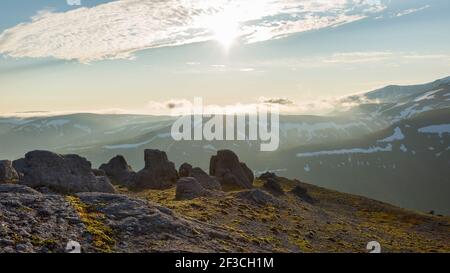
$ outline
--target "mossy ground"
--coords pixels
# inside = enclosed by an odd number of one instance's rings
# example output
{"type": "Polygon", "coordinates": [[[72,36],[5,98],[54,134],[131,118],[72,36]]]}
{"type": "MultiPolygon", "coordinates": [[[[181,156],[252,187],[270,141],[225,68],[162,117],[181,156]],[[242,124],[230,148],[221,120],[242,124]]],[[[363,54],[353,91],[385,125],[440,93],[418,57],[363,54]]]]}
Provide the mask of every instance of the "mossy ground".
{"type": "MultiPolygon", "coordinates": [[[[282,179],[282,188],[287,192],[299,184],[307,188],[310,195],[319,202],[312,204],[306,203],[290,193],[279,197],[286,205],[282,206],[275,205],[258,205],[235,197],[236,191],[229,191],[222,195],[211,197],[204,197],[191,200],[175,201],[175,188],[164,190],[147,190],[139,193],[129,192],[124,189],[118,189],[123,193],[143,198],[158,203],[171,209],[181,216],[216,226],[227,231],[235,238],[245,243],[238,251],[243,252],[261,251],[266,252],[366,252],[367,243],[374,240],[380,242],[384,252],[450,252],[450,219],[446,217],[433,216],[400,209],[380,202],[361,197],[328,190],[299,182],[295,180],[282,179]]],[[[223,244],[224,250],[229,246],[230,251],[237,250],[231,246],[232,242],[225,239],[217,243],[223,244]]],[[[259,180],[255,180],[255,187],[260,188],[264,183],[259,180]]]]}
{"type": "Polygon", "coordinates": [[[112,252],[116,243],[114,237],[112,229],[103,223],[104,215],[100,213],[93,208],[83,203],[78,197],[72,196],[66,196],[66,199],[72,206],[78,214],[82,222],[85,224],[87,232],[92,236],[92,244],[97,251],[104,252],[112,252]]]}

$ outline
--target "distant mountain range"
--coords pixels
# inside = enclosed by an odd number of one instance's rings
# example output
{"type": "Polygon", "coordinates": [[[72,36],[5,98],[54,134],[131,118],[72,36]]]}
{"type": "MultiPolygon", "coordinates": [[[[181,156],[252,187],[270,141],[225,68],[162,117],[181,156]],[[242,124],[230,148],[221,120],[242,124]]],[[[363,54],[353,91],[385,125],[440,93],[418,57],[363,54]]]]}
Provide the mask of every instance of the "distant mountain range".
{"type": "Polygon", "coordinates": [[[450,99],[450,76],[427,84],[407,86],[390,86],[362,94],[349,96],[340,100],[342,107],[337,107],[331,116],[288,115],[280,117],[280,149],[276,152],[260,152],[258,141],[189,141],[175,142],[169,134],[174,117],[162,116],[76,114],[48,117],[22,118],[0,118],[0,159],[16,159],[22,157],[27,150],[44,149],[66,154],[73,153],[85,156],[97,166],[118,154],[124,155],[135,169],[143,168],[142,151],[147,148],[166,150],[170,159],[179,165],[187,161],[206,169],[209,158],[219,149],[232,149],[257,173],[270,170],[285,176],[298,178],[314,184],[351,193],[359,194],[408,208],[450,214],[450,99]]]}

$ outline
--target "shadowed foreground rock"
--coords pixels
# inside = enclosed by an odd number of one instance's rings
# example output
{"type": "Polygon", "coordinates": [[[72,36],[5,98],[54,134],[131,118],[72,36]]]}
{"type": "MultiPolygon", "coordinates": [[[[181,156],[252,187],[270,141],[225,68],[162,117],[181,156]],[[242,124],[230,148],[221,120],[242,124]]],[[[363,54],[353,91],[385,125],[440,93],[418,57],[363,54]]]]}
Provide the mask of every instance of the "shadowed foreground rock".
{"type": "Polygon", "coordinates": [[[223,187],[239,188],[244,189],[249,189],[253,187],[253,182],[254,178],[253,173],[244,163],[239,162],[238,156],[233,152],[229,150],[221,150],[217,152],[217,155],[213,156],[210,161],[210,175],[215,177],[219,180],[223,187]]]}
{"type": "Polygon", "coordinates": [[[46,151],[34,151],[26,154],[25,158],[14,161],[14,166],[18,172],[20,172],[22,176],[19,183],[33,188],[47,188],[55,191],[67,193],[88,192],[104,192],[111,193],[115,192],[114,188],[106,177],[96,177],[91,168],[91,163],[84,158],[77,155],[61,155],[46,151]]]}

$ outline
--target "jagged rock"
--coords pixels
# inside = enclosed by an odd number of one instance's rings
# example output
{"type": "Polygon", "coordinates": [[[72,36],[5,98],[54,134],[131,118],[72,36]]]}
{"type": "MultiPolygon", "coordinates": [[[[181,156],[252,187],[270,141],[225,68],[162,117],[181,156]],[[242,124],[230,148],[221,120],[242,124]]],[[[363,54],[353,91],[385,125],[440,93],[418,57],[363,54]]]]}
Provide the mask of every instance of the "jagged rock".
{"type": "Polygon", "coordinates": [[[176,200],[189,200],[208,195],[208,191],[193,177],[182,177],[177,181],[176,194],[176,200]]]}
{"type": "Polygon", "coordinates": [[[6,183],[14,181],[19,179],[19,175],[18,174],[14,168],[12,162],[8,160],[1,160],[0,163],[0,183],[6,183]]]}
{"type": "Polygon", "coordinates": [[[219,180],[223,187],[232,187],[239,188],[248,189],[253,187],[253,172],[244,164],[239,162],[238,156],[233,152],[229,150],[221,150],[217,152],[217,155],[213,156],[210,161],[210,175],[215,177],[219,180]]]}
{"type": "Polygon", "coordinates": [[[277,180],[272,178],[268,178],[265,183],[264,182],[263,188],[275,195],[283,195],[285,194],[280,184],[277,180]]]}
{"type": "Polygon", "coordinates": [[[137,173],[134,178],[132,183],[132,187],[136,189],[163,189],[168,188],[174,185],[178,178],[178,174],[175,168],[175,164],[173,162],[169,161],[165,152],[157,150],[151,150],[147,149],[149,150],[145,150],[145,165],[144,169],[137,173]]]}
{"type": "Polygon", "coordinates": [[[112,179],[112,182],[121,185],[128,186],[131,182],[136,174],[131,167],[127,162],[123,156],[119,155],[110,160],[107,164],[102,164],[99,169],[104,171],[108,177],[112,179]]]}
{"type": "Polygon", "coordinates": [[[180,166],[179,171],[179,176],[182,177],[187,177],[191,176],[192,171],[193,167],[188,163],[184,163],[180,166]]]}
{"type": "Polygon", "coordinates": [[[107,192],[111,193],[115,192],[114,188],[106,177],[96,177],[92,171],[91,163],[84,158],[77,155],[61,155],[46,151],[33,151],[26,154],[24,158],[17,161],[14,165],[18,167],[23,176],[18,183],[34,188],[46,187],[55,191],[67,193],[86,192],[107,192]]]}
{"type": "Polygon", "coordinates": [[[290,192],[302,200],[309,203],[314,203],[317,201],[314,199],[308,194],[307,189],[306,189],[299,185],[298,185],[294,187],[290,192]]]}
{"type": "Polygon", "coordinates": [[[236,196],[238,198],[250,201],[260,205],[265,205],[269,204],[276,205],[280,205],[281,203],[280,201],[271,195],[259,189],[252,189],[250,190],[242,191],[237,193],[236,196]]]}

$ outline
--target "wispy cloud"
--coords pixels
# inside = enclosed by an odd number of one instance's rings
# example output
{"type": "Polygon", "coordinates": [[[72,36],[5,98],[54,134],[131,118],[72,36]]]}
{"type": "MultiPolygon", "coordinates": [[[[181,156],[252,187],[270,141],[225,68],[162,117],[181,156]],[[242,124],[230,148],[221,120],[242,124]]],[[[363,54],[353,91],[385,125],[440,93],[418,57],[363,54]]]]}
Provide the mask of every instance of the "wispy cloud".
{"type": "Polygon", "coordinates": [[[400,12],[395,15],[397,17],[399,17],[412,14],[426,9],[430,7],[430,5],[428,5],[418,8],[414,8],[405,10],[400,12]]]}
{"type": "Polygon", "coordinates": [[[346,53],[337,53],[333,54],[330,58],[327,58],[322,61],[325,63],[345,63],[349,64],[358,63],[377,62],[386,60],[393,57],[394,54],[391,52],[348,52],[346,53]]]}
{"type": "Polygon", "coordinates": [[[0,36],[0,53],[13,57],[51,57],[67,60],[77,60],[85,63],[97,60],[133,58],[133,53],[144,49],[168,46],[173,46],[215,39],[218,26],[233,24],[238,26],[236,33],[245,44],[279,38],[288,35],[348,23],[377,13],[385,8],[379,0],[338,0],[334,1],[316,0],[170,0],[155,1],[151,0],[119,0],[89,8],[84,7],[66,12],[56,12],[46,11],[40,12],[28,23],[23,23],[4,31],[0,36]]]}

